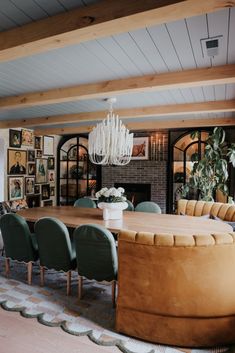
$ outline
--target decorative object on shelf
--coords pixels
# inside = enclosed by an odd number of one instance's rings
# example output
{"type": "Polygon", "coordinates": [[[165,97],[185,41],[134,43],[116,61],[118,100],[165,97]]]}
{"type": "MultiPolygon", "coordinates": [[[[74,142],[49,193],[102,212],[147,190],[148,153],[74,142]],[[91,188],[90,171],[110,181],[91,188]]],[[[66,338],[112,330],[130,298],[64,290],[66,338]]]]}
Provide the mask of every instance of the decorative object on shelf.
{"type": "Polygon", "coordinates": [[[103,210],[103,218],[104,220],[115,219],[121,219],[123,215],[123,210],[127,208],[128,206],[127,201],[126,203],[126,198],[124,195],[125,190],[121,187],[117,189],[113,187],[114,188],[107,189],[109,188],[103,188],[95,194],[96,198],[98,198],[98,207],[103,210]]]}
{"type": "Polygon", "coordinates": [[[74,165],[70,167],[69,171],[70,177],[75,179],[77,178],[81,178],[83,173],[83,168],[80,166],[74,165]]]}
{"type": "Polygon", "coordinates": [[[106,118],[102,122],[97,124],[89,134],[88,145],[88,149],[90,161],[95,164],[106,165],[125,165],[129,163],[131,159],[132,154],[133,142],[133,134],[129,133],[129,131],[123,124],[121,120],[119,120],[118,115],[115,116],[113,112],[113,105],[116,101],[116,98],[111,98],[107,100],[110,105],[109,111],[106,118]]]}
{"type": "Polygon", "coordinates": [[[147,137],[135,137],[133,140],[133,146],[131,159],[134,160],[148,160],[149,152],[149,138],[147,137]]]}
{"type": "Polygon", "coordinates": [[[16,130],[10,129],[9,132],[9,145],[10,147],[19,148],[21,147],[21,130],[16,130]]]}
{"type": "Polygon", "coordinates": [[[43,155],[52,156],[54,155],[54,137],[52,136],[43,136],[43,155]]]}

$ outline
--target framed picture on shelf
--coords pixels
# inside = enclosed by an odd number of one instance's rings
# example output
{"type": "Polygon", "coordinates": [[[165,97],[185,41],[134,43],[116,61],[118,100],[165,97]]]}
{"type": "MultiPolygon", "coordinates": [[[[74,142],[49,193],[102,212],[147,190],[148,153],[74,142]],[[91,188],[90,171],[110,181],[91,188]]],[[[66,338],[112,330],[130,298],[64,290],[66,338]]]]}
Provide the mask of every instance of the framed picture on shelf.
{"type": "Polygon", "coordinates": [[[30,147],[34,147],[34,137],[33,130],[23,129],[22,130],[22,145],[30,147]]]}
{"type": "Polygon", "coordinates": [[[149,156],[149,137],[137,137],[133,139],[133,148],[131,160],[148,160],[149,156]]]}
{"type": "Polygon", "coordinates": [[[54,137],[52,136],[43,136],[43,155],[52,156],[54,155],[54,137]]]}
{"type": "Polygon", "coordinates": [[[42,150],[42,137],[40,136],[35,136],[34,139],[34,148],[37,149],[42,150]]]}
{"type": "Polygon", "coordinates": [[[26,160],[27,154],[26,150],[22,150],[8,149],[8,174],[26,174],[26,160]]]}
{"type": "Polygon", "coordinates": [[[21,130],[16,130],[10,129],[9,132],[9,147],[11,147],[20,148],[21,146],[21,130]]]}
{"type": "Polygon", "coordinates": [[[9,201],[12,201],[16,200],[23,199],[24,193],[24,177],[11,176],[13,177],[8,177],[8,187],[9,197],[9,201]]]}
{"type": "Polygon", "coordinates": [[[34,187],[35,181],[35,177],[26,177],[25,180],[25,193],[26,195],[30,194],[34,194],[34,187]]]}
{"type": "Polygon", "coordinates": [[[55,168],[55,157],[48,157],[48,170],[54,170],[55,168]]]}
{"type": "Polygon", "coordinates": [[[41,185],[39,184],[35,184],[34,187],[34,193],[36,194],[40,194],[41,192],[41,185]]]}
{"type": "Polygon", "coordinates": [[[54,184],[55,182],[55,172],[51,170],[49,170],[48,173],[48,181],[50,184],[54,184]]]}
{"type": "Polygon", "coordinates": [[[36,172],[36,167],[35,163],[28,163],[28,175],[33,176],[31,175],[35,176],[36,172]]]}
{"type": "Polygon", "coordinates": [[[42,200],[46,200],[50,198],[50,185],[48,184],[42,184],[41,188],[42,200]]]}
{"type": "Polygon", "coordinates": [[[36,158],[41,158],[42,156],[42,150],[36,150],[36,158]]]}
{"type": "Polygon", "coordinates": [[[45,158],[36,158],[36,183],[46,183],[47,181],[47,176],[48,172],[47,167],[47,159],[45,158]]]}
{"type": "Polygon", "coordinates": [[[27,152],[28,158],[28,162],[34,162],[35,160],[35,150],[28,150],[27,152]]]}

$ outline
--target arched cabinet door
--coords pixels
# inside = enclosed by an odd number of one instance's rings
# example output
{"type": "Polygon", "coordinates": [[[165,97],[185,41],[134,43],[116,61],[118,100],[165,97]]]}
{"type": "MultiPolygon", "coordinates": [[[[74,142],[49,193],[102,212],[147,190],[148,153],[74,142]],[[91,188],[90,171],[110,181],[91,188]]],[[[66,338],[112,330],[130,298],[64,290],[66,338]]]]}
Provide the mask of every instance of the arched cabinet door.
{"type": "Polygon", "coordinates": [[[86,196],[94,196],[96,191],[100,188],[101,182],[101,168],[98,166],[93,164],[89,161],[88,148],[88,140],[86,136],[78,135],[70,136],[63,136],[58,144],[57,159],[57,172],[58,178],[57,183],[57,205],[73,205],[76,199],[86,196]]]}

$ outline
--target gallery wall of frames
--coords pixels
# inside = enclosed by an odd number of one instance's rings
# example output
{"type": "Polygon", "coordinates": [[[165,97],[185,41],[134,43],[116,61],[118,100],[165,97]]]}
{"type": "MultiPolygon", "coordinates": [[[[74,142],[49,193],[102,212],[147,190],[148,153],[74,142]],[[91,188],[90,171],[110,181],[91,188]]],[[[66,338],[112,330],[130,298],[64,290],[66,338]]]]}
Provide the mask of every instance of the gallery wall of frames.
{"type": "Polygon", "coordinates": [[[34,136],[33,130],[25,129],[9,129],[9,139],[7,149],[6,172],[6,184],[5,200],[15,204],[20,204],[26,202],[29,207],[50,206],[55,205],[56,195],[55,183],[56,177],[55,173],[56,171],[55,167],[56,163],[55,159],[56,141],[54,136],[34,136]]]}

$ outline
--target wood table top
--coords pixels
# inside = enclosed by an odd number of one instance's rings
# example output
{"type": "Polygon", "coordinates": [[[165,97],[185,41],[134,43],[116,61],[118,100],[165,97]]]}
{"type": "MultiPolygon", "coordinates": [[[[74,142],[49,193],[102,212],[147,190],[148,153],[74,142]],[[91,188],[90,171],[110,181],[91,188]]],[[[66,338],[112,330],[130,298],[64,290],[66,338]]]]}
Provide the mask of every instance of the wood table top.
{"type": "Polygon", "coordinates": [[[226,223],[201,217],[181,216],[177,215],[161,214],[139,212],[123,211],[123,219],[119,220],[113,220],[103,221],[102,210],[89,208],[78,208],[71,206],[52,206],[50,207],[40,207],[27,209],[16,212],[30,222],[34,222],[43,217],[53,217],[59,219],[68,227],[76,228],[78,226],[86,224],[97,224],[117,233],[122,229],[130,230],[138,232],[151,232],[157,234],[167,233],[177,235],[193,235],[226,232],[232,232],[232,227],[226,223]]]}

